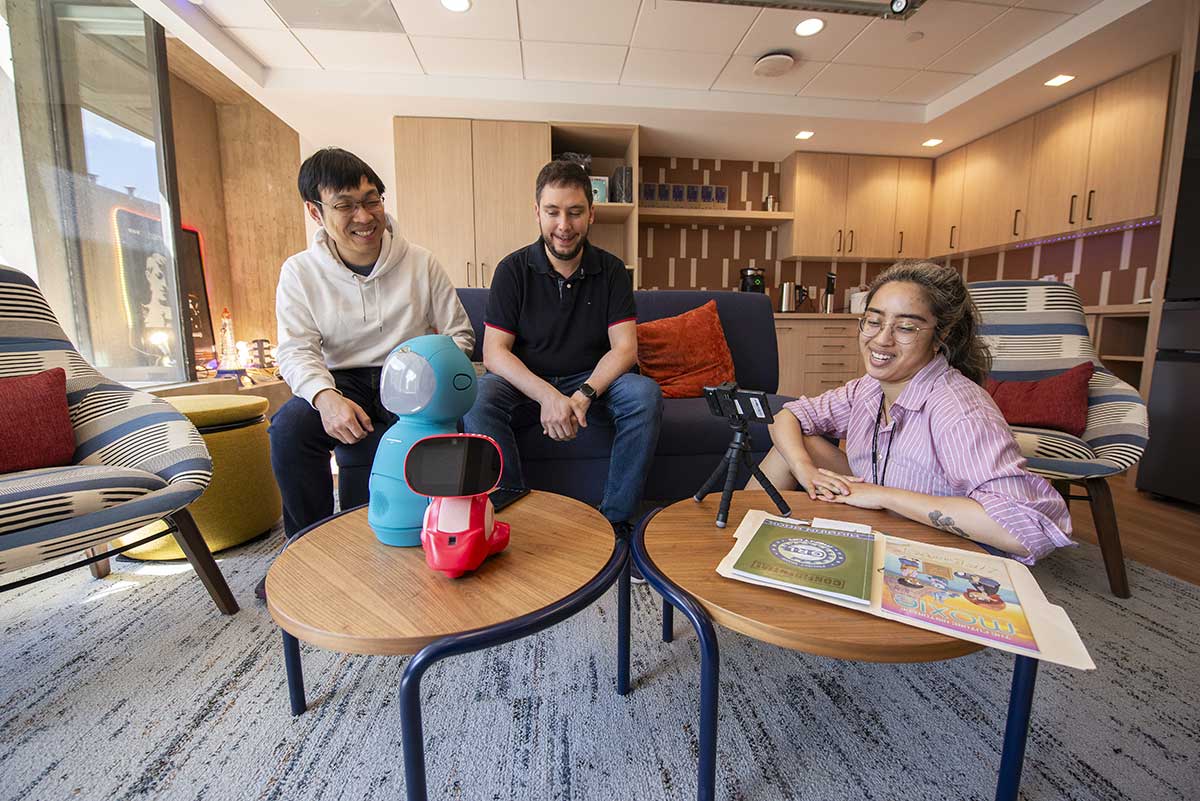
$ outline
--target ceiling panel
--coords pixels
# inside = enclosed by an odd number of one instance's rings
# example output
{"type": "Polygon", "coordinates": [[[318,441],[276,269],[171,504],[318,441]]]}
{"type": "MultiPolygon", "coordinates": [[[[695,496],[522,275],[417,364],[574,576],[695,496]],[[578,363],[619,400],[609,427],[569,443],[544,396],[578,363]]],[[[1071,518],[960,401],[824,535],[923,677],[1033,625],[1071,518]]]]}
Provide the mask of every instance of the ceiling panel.
{"type": "Polygon", "coordinates": [[[731,54],[758,14],[758,9],[739,6],[689,2],[679,2],[675,0],[645,0],[642,5],[633,40],[635,47],[650,49],[690,51],[731,54]]]}
{"type": "Polygon", "coordinates": [[[536,80],[600,83],[618,83],[628,48],[624,46],[551,42],[534,42],[526,41],[521,43],[524,56],[524,74],[527,79],[536,80]]]}
{"type": "Polygon", "coordinates": [[[828,65],[799,93],[804,96],[869,100],[877,100],[893,91],[902,83],[916,74],[917,70],[840,64],[834,63],[828,65]]]}
{"type": "Polygon", "coordinates": [[[921,71],[882,99],[891,102],[900,102],[925,104],[931,102],[972,77],[970,74],[929,71],[921,71]]]}
{"type": "Polygon", "coordinates": [[[736,51],[741,56],[760,56],[771,51],[786,51],[801,56],[808,61],[830,61],[872,21],[870,17],[853,15],[786,11],[778,9],[764,9],[736,51]],[[800,37],[795,34],[795,26],[801,21],[812,17],[821,18],[826,24],[821,33],[808,37],[800,37]]]}
{"type": "Polygon", "coordinates": [[[669,50],[656,50],[631,47],[621,80],[621,84],[697,89],[707,90],[720,73],[728,59],[726,55],[669,50]]]}
{"type": "Polygon", "coordinates": [[[796,65],[786,74],[773,78],[764,78],[754,75],[752,69],[757,57],[734,55],[711,88],[715,91],[723,91],[789,95],[795,95],[826,65],[821,62],[802,62],[796,65]]]}
{"type": "Polygon", "coordinates": [[[404,32],[389,0],[310,0],[269,0],[275,10],[291,28],[385,32],[404,32]]]}
{"type": "Polygon", "coordinates": [[[459,13],[448,11],[436,0],[390,0],[405,30],[412,35],[463,38],[502,39],[517,40],[519,35],[516,0],[476,0],[467,12],[459,13]]]}
{"type": "Polygon", "coordinates": [[[284,30],[286,26],[265,0],[206,0],[201,9],[220,26],[228,28],[258,28],[284,30]]]}
{"type": "Polygon", "coordinates": [[[320,66],[294,36],[287,30],[274,30],[230,28],[226,30],[248,50],[266,67],[279,68],[316,68],[320,66]]]}
{"type": "Polygon", "coordinates": [[[1015,8],[1008,11],[977,33],[933,63],[932,68],[939,70],[977,74],[1047,33],[1071,18],[1071,15],[1030,9],[1015,8]]]}
{"type": "Polygon", "coordinates": [[[293,33],[326,70],[353,70],[365,72],[395,72],[411,74],[421,74],[422,70],[407,36],[395,33],[378,33],[362,31],[338,31],[293,29],[293,33]]]}
{"type": "Polygon", "coordinates": [[[522,40],[628,45],[632,35],[641,0],[605,0],[601,3],[594,0],[517,0],[522,40]]]}
{"type": "Polygon", "coordinates": [[[1020,7],[1074,14],[1081,13],[1098,4],[1101,0],[1025,0],[1019,3],[1020,7]]]}
{"type": "Polygon", "coordinates": [[[931,0],[920,8],[914,16],[904,21],[877,19],[835,59],[836,63],[913,68],[923,68],[956,46],[1006,10],[1004,6],[959,2],[952,0],[931,0]]]}
{"type": "Polygon", "coordinates": [[[523,78],[520,43],[513,41],[412,36],[411,42],[426,73],[430,75],[487,77],[496,78],[523,78]]]}

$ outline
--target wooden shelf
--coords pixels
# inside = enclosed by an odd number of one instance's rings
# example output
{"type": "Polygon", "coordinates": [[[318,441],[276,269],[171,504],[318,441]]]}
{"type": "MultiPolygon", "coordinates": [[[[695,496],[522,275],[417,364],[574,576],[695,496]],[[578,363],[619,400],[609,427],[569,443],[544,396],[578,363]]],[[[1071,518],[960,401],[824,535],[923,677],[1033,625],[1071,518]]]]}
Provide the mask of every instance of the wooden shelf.
{"type": "Polygon", "coordinates": [[[1102,354],[1100,357],[1101,361],[1123,362],[1140,363],[1144,361],[1144,357],[1140,356],[1110,355],[1102,354]]]}
{"type": "Polygon", "coordinates": [[[621,223],[628,219],[634,208],[634,203],[622,203],[609,202],[594,204],[595,214],[595,223],[621,223]]]}
{"type": "Polygon", "coordinates": [[[720,225],[748,225],[756,227],[770,227],[793,221],[794,217],[791,212],[776,212],[722,209],[700,209],[684,208],[640,207],[639,212],[639,222],[720,225]]]}
{"type": "Polygon", "coordinates": [[[1121,304],[1086,306],[1084,308],[1084,313],[1090,315],[1094,314],[1105,315],[1143,315],[1148,316],[1151,310],[1149,302],[1140,304],[1121,304]]]}

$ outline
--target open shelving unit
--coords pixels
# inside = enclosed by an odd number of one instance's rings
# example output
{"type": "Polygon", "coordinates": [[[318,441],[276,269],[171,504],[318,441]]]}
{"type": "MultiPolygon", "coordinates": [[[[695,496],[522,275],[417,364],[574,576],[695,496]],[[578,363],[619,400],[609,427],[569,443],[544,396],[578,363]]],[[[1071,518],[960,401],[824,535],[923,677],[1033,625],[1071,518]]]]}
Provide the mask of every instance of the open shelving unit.
{"type": "Polygon", "coordinates": [[[794,220],[792,212],[779,212],[721,209],[705,209],[654,207],[640,207],[639,212],[640,222],[655,223],[721,225],[747,225],[755,227],[770,227],[794,220]]]}
{"type": "Polygon", "coordinates": [[[1119,304],[1115,305],[1085,307],[1091,338],[1101,361],[1112,373],[1136,388],[1140,388],[1144,359],[1144,351],[1148,330],[1150,309],[1149,304],[1119,304]]]}

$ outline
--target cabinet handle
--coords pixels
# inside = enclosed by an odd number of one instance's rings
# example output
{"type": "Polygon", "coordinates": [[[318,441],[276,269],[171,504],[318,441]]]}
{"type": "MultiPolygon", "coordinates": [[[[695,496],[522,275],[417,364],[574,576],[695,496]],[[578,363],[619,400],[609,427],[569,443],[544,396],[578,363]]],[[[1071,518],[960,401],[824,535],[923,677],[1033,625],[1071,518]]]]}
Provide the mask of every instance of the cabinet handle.
{"type": "Polygon", "coordinates": [[[956,226],[952,225],[950,229],[949,247],[952,249],[954,248],[954,237],[956,230],[956,226]]]}
{"type": "Polygon", "coordinates": [[[902,229],[899,233],[899,248],[897,252],[898,256],[903,253],[903,247],[904,233],[902,229]]]}
{"type": "Polygon", "coordinates": [[[1091,221],[1093,218],[1093,203],[1095,192],[1094,188],[1093,190],[1089,190],[1088,195],[1085,214],[1086,220],[1091,221]]]}
{"type": "Polygon", "coordinates": [[[842,252],[843,238],[843,233],[842,229],[838,229],[837,233],[838,239],[838,243],[835,252],[840,253],[842,252]]]}
{"type": "Polygon", "coordinates": [[[852,253],[854,248],[854,230],[850,228],[848,239],[848,246],[847,253],[852,253]]]}
{"type": "Polygon", "coordinates": [[[1078,195],[1073,193],[1070,197],[1068,221],[1070,225],[1075,225],[1075,219],[1076,204],[1078,195]]]}
{"type": "Polygon", "coordinates": [[[481,262],[480,283],[480,287],[486,287],[490,286],[490,280],[487,276],[487,266],[486,262],[481,262]]]}
{"type": "Polygon", "coordinates": [[[841,362],[827,363],[829,362],[823,362],[822,361],[821,366],[841,366],[841,362]]]}
{"type": "Polygon", "coordinates": [[[1018,220],[1021,209],[1016,209],[1014,212],[1014,218],[1012,235],[1015,237],[1019,236],[1018,229],[1018,220]]]}
{"type": "Polygon", "coordinates": [[[472,264],[470,261],[466,261],[466,278],[468,287],[472,287],[472,264]]]}

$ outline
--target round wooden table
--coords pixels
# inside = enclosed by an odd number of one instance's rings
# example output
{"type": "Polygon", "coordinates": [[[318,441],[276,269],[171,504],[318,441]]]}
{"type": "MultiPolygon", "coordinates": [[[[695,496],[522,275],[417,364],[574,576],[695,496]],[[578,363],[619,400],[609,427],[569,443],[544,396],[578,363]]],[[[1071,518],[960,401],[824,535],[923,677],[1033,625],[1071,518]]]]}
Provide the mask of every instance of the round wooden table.
{"type": "Polygon", "coordinates": [[[441,659],[515,640],[547,628],[586,608],[616,581],[620,581],[618,635],[619,685],[628,685],[628,543],[615,537],[611,524],[595,510],[575,500],[545,492],[533,492],[496,514],[512,528],[508,549],[489,558],[474,572],[454,580],[427,567],[423,548],[392,547],[378,541],[368,524],[365,505],[329,518],[294,536],[268,570],[266,585],[269,613],[282,630],[292,712],[298,716],[306,707],[298,639],[341,652],[387,655],[415,654],[406,667],[399,687],[407,799],[424,801],[427,797],[420,705],[420,679],[426,670],[441,659]]]}
{"type": "MultiPolygon", "coordinates": [[[[713,622],[764,642],[821,656],[879,662],[929,662],[958,657],[980,650],[982,646],[788,592],[724,578],[715,569],[735,544],[732,530],[715,527],[720,496],[710,496],[700,504],[689,498],[660,511],[635,534],[632,558],[650,584],[663,595],[663,641],[672,640],[673,607],[681,609],[693,624],[701,644],[701,688],[698,791],[700,801],[714,799],[719,660],[713,622]]],[[[891,514],[811,500],[804,492],[782,493],[795,519],[810,519],[815,516],[866,524],[885,533],[934,545],[984,551],[978,544],[891,514]]],[[[1037,662],[1029,657],[1017,656],[997,799],[1016,799],[1037,662]]],[[[736,524],[753,508],[777,513],[765,492],[734,492],[728,519],[736,524]]]]}

